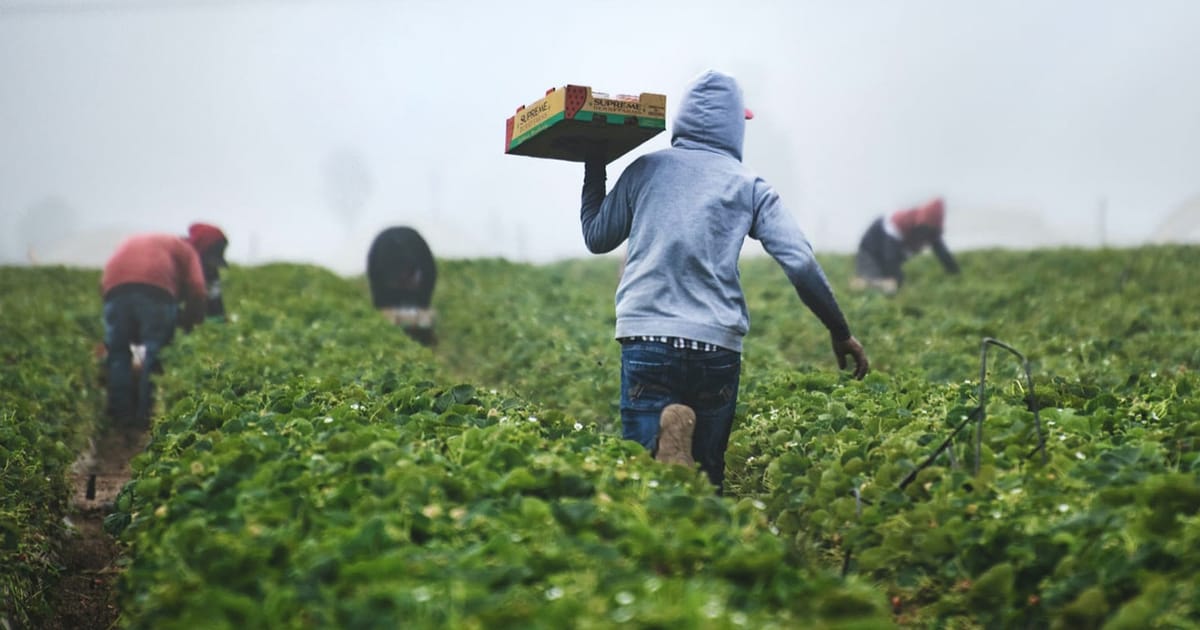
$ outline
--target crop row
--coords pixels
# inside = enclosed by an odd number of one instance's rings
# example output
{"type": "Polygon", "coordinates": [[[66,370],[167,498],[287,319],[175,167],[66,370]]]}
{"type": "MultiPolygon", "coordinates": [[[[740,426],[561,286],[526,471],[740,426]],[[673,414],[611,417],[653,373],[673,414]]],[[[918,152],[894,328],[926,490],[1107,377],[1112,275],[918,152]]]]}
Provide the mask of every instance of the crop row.
{"type": "Polygon", "coordinates": [[[20,269],[0,267],[0,386],[0,625],[26,626],[32,618],[44,613],[47,605],[43,595],[58,573],[57,543],[69,532],[62,520],[69,495],[67,470],[92,429],[104,401],[98,385],[93,354],[94,344],[102,338],[99,313],[98,274],[59,268],[20,269]]]}
{"type": "Polygon", "coordinates": [[[133,628],[250,627],[606,627],[631,621],[650,626],[771,627],[832,625],[839,621],[888,618],[883,596],[870,586],[789,561],[787,545],[771,532],[761,503],[720,500],[694,471],[657,464],[639,449],[559,411],[442,378],[430,355],[371,312],[356,285],[311,268],[279,266],[231,272],[228,292],[238,317],[225,325],[207,325],[179,341],[169,355],[165,411],[106,525],[130,543],[130,561],[122,581],[123,619],[133,628]]]}
{"type": "MultiPolygon", "coordinates": [[[[717,498],[694,471],[662,466],[616,436],[619,351],[611,338],[615,259],[528,266],[496,260],[444,261],[436,295],[442,344],[432,352],[415,345],[371,311],[363,285],[310,267],[283,265],[230,270],[227,290],[232,320],[180,336],[168,352],[163,401],[152,439],[106,525],[128,543],[128,565],[121,582],[124,623],[132,627],[607,627],[624,622],[645,627],[813,627],[896,622],[903,626],[1172,627],[1200,623],[1200,454],[1200,378],[1200,315],[1189,287],[1200,250],[1186,246],[1122,250],[965,253],[962,277],[943,277],[932,260],[914,260],[908,286],[895,297],[838,292],[849,320],[871,355],[874,371],[861,383],[835,371],[826,336],[769,260],[750,259],[742,267],[753,327],[746,343],[742,393],[728,456],[727,498],[717,498]],[[993,354],[980,387],[980,341],[999,337],[1028,355],[1034,388],[1011,355],[993,354]]],[[[89,347],[100,334],[94,271],[4,269],[4,380],[0,434],[6,460],[0,521],[6,615],[20,625],[54,571],[53,541],[63,534],[64,471],[99,408],[89,347]]],[[[824,261],[835,288],[846,286],[851,260],[833,255],[824,261]]]]}
{"type": "MultiPolygon", "coordinates": [[[[1200,317],[1191,286],[1200,251],[1193,247],[1150,247],[1124,250],[965,253],[962,277],[945,277],[931,260],[915,259],[906,288],[896,297],[838,291],[849,320],[872,357],[874,372],[860,384],[835,371],[826,335],[769,260],[748,259],[741,270],[753,326],[746,343],[741,401],[728,456],[728,492],[736,499],[762,501],[769,521],[796,555],[831,570],[867,577],[893,598],[901,625],[1092,626],[1108,621],[1119,627],[1187,625],[1200,617],[1193,575],[1200,569],[1196,543],[1200,535],[1200,407],[1194,402],[1200,358],[1200,317]],[[1029,393],[1021,363],[1003,352],[989,357],[986,405],[980,407],[980,342],[989,336],[1006,340],[1028,355],[1035,389],[1029,393]],[[943,452],[902,488],[907,478],[968,418],[972,418],[943,452]],[[1046,464],[1036,448],[1041,423],[1046,464]],[[982,426],[976,474],[976,427],[982,426]]],[[[478,350],[486,323],[449,320],[464,375],[508,373],[507,381],[545,404],[600,409],[614,401],[618,376],[610,317],[615,267],[612,261],[597,261],[595,270],[581,271],[578,264],[510,269],[510,283],[491,278],[494,269],[464,262],[458,272],[473,289],[441,305],[453,313],[469,299],[504,310],[509,337],[535,339],[539,353],[478,350]],[[580,384],[572,385],[540,365],[564,365],[580,384]],[[513,286],[550,287],[553,299],[513,291],[513,286]],[[588,314],[556,304],[593,304],[588,314]],[[588,376],[607,379],[599,388],[588,376]]],[[[836,289],[847,285],[851,260],[831,255],[824,264],[836,289]]]]}

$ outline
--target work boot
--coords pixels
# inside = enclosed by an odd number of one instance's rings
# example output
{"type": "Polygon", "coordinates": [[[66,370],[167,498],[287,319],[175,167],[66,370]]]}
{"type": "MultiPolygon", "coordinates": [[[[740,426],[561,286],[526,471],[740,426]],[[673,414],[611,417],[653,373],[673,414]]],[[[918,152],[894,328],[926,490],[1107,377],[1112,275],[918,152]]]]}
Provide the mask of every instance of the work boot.
{"type": "Polygon", "coordinates": [[[695,462],[692,455],[693,436],[695,427],[696,417],[694,412],[690,407],[680,404],[671,404],[664,409],[660,416],[660,426],[658,438],[658,449],[655,457],[657,461],[688,466],[693,466],[695,462]]]}

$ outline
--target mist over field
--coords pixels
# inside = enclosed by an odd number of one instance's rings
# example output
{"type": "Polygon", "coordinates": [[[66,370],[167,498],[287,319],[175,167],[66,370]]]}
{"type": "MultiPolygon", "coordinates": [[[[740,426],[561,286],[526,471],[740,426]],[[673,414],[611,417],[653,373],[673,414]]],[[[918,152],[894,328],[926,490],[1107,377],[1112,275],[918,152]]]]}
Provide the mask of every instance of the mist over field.
{"type": "MultiPolygon", "coordinates": [[[[1195,0],[903,0],[653,0],[646,2],[495,3],[484,0],[0,0],[0,499],[0,628],[524,628],[607,627],[1200,628],[1200,319],[1194,280],[1200,263],[1200,3],[1195,0]],[[684,219],[639,222],[671,233],[628,258],[589,255],[580,226],[581,164],[505,154],[505,120],[557,87],[582,84],[614,96],[599,115],[635,107],[619,94],[664,93],[669,130],[688,82],[710,67],[738,78],[749,109],[743,160],[773,186],[821,255],[819,266],[798,246],[773,247],[786,273],[752,241],[734,274],[722,239],[684,219]],[[124,238],[149,231],[184,235],[194,221],[220,225],[195,227],[189,245],[167,237],[136,239],[100,271],[124,238]],[[886,225],[876,217],[915,207],[886,225]]],[[[670,146],[668,130],[609,164],[609,187],[640,156],[670,146]]],[[[773,246],[794,234],[768,203],[754,226],[773,246]]],[[[589,219],[588,241],[602,249],[617,221],[589,219]]],[[[718,180],[681,193],[689,198],[726,196],[718,180]]],[[[670,166],[706,168],[694,154],[670,166]]]]}
{"type": "MultiPolygon", "coordinates": [[[[1127,245],[1200,239],[1200,88],[1194,77],[1200,5],[1182,0],[1031,3],[875,0],[851,3],[648,2],[634,14],[587,0],[551,9],[470,0],[455,2],[211,0],[0,0],[0,263],[58,262],[98,267],[125,235],[150,230],[180,233],[195,219],[219,224],[230,236],[229,260],[240,265],[282,260],[318,263],[343,273],[360,273],[371,237],[390,224],[421,229],[439,257],[498,257],[535,262],[587,256],[577,225],[582,166],[503,154],[504,120],[549,88],[575,82],[613,93],[661,92],[668,96],[668,125],[687,81],[710,66],[737,76],[757,117],[747,127],[745,161],[775,186],[819,251],[849,252],[873,217],[942,195],[947,203],[946,241],[951,248],[1127,245]]],[[[610,185],[635,156],[667,146],[668,131],[609,166],[610,185]]]]}

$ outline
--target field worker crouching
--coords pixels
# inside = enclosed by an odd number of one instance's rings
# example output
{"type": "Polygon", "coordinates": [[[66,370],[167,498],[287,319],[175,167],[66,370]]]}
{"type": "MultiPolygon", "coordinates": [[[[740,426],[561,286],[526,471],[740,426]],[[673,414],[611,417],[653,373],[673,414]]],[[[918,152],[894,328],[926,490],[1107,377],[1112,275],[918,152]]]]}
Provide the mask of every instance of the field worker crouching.
{"type": "Polygon", "coordinates": [[[206,319],[224,321],[226,316],[219,275],[220,268],[229,266],[224,255],[229,241],[224,232],[215,226],[203,223],[193,223],[188,230],[188,240],[199,254],[206,286],[207,299],[205,313],[206,319]]]}
{"type": "Polygon", "coordinates": [[[394,324],[402,327],[411,338],[426,346],[436,345],[435,322],[436,314],[431,305],[437,274],[435,262],[429,246],[416,230],[408,227],[390,227],[376,236],[368,253],[367,274],[374,305],[394,324]]]}
{"type": "Polygon", "coordinates": [[[719,493],[723,490],[726,450],[734,416],[740,377],[742,340],[750,325],[738,269],[739,255],[746,236],[759,240],[769,254],[780,264],[806,307],[828,328],[838,366],[845,367],[847,354],[855,360],[854,378],[865,376],[869,362],[861,344],[854,338],[807,239],[774,189],[741,163],[746,120],[753,116],[744,106],[741,89],[732,77],[710,70],[689,86],[674,123],[671,147],[638,158],[622,174],[606,196],[606,165],[601,157],[586,159],[581,212],[583,238],[591,253],[607,253],[628,239],[627,260],[616,294],[616,337],[622,346],[620,403],[623,437],[638,441],[660,460],[691,465],[698,462],[719,493]]]}
{"type": "Polygon", "coordinates": [[[199,251],[185,238],[167,234],[144,234],[131,237],[121,243],[104,267],[101,284],[104,306],[108,412],[115,424],[148,428],[153,404],[151,374],[162,369],[158,353],[172,341],[177,323],[187,329],[203,321],[207,296],[199,251]],[[144,346],[141,369],[135,383],[131,347],[134,343],[144,346]],[[179,314],[179,302],[183,300],[183,312],[179,314]]]}
{"type": "Polygon", "coordinates": [[[936,198],[919,207],[898,211],[887,217],[879,217],[870,226],[862,238],[856,256],[856,275],[851,286],[856,289],[874,288],[888,294],[895,293],[903,283],[902,266],[907,259],[927,247],[931,248],[948,273],[957,274],[960,268],[943,241],[944,203],[941,198],[936,198]]]}

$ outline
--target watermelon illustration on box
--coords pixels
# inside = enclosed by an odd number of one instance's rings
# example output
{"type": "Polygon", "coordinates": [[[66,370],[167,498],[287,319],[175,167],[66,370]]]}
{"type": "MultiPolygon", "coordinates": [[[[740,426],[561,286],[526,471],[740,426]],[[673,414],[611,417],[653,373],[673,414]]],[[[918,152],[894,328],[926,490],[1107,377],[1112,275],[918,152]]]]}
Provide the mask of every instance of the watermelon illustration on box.
{"type": "Polygon", "coordinates": [[[666,95],[642,92],[639,96],[620,95],[613,97],[592,90],[589,86],[568,85],[546,91],[545,97],[528,105],[522,105],[506,123],[505,153],[510,154],[582,162],[589,150],[603,149],[606,163],[613,161],[664,130],[666,125],[666,95]]]}

